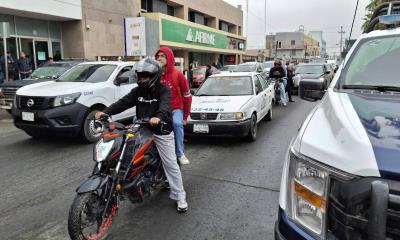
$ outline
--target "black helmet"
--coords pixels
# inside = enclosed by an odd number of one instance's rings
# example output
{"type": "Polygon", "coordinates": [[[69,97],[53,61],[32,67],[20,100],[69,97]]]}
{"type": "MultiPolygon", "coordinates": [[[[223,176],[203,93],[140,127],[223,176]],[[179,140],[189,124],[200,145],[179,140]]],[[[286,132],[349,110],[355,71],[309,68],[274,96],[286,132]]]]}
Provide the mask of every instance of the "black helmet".
{"type": "Polygon", "coordinates": [[[138,86],[142,88],[152,89],[160,83],[162,71],[162,68],[159,62],[155,60],[149,58],[145,58],[136,63],[133,69],[137,79],[138,86]]]}

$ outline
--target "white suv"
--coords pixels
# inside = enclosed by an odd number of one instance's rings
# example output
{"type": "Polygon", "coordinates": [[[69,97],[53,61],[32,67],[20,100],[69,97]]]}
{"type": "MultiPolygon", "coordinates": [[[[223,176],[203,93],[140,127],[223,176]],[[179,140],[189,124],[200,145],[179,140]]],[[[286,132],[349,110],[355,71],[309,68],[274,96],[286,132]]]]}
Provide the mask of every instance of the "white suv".
{"type": "MultiPolygon", "coordinates": [[[[18,90],[16,94],[15,102],[12,112],[15,126],[23,130],[29,135],[35,137],[45,135],[80,136],[84,139],[90,142],[96,141],[100,136],[94,132],[96,127],[93,120],[95,113],[102,110],[113,103],[126,94],[137,85],[132,76],[131,78],[131,70],[135,62],[86,62],[77,65],[66,72],[55,81],[38,83],[23,87],[18,90]]],[[[129,118],[133,116],[135,109],[133,108],[113,117],[114,120],[120,120],[129,118]]]]}

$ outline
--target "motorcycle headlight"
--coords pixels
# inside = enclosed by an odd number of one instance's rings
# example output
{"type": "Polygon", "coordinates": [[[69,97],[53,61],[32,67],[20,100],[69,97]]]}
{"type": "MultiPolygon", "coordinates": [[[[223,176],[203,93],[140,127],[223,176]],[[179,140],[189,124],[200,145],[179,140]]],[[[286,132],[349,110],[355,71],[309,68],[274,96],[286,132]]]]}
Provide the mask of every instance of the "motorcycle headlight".
{"type": "Polygon", "coordinates": [[[237,112],[233,113],[224,113],[220,114],[220,119],[223,120],[243,120],[244,116],[243,112],[237,112]]]}
{"type": "Polygon", "coordinates": [[[101,162],[105,160],[109,154],[115,141],[115,140],[104,142],[103,139],[100,139],[95,145],[95,147],[94,152],[95,150],[94,158],[95,158],[94,160],[98,162],[101,162]]]}
{"type": "Polygon", "coordinates": [[[80,97],[81,93],[75,93],[71,94],[63,95],[55,97],[53,105],[55,107],[72,104],[76,102],[76,100],[80,97]]]}
{"type": "Polygon", "coordinates": [[[331,175],[344,179],[349,179],[353,178],[337,170],[329,167],[290,151],[290,159],[288,176],[287,181],[287,206],[286,211],[290,218],[322,239],[325,239],[326,229],[326,222],[327,204],[329,185],[329,180],[331,175]]]}

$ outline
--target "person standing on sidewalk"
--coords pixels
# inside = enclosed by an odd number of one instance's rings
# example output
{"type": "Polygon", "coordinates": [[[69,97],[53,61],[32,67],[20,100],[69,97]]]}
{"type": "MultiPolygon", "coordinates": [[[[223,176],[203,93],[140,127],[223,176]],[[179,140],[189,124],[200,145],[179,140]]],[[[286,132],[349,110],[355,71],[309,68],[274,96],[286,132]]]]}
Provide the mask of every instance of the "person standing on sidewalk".
{"type": "Polygon", "coordinates": [[[21,80],[29,77],[32,72],[32,67],[29,58],[27,58],[25,52],[23,51],[20,52],[20,57],[17,62],[17,68],[19,72],[20,78],[21,80]]]}
{"type": "Polygon", "coordinates": [[[175,143],[176,155],[178,159],[181,164],[189,164],[190,162],[187,158],[184,153],[184,127],[187,123],[187,119],[190,113],[192,99],[189,88],[188,83],[184,75],[180,71],[175,68],[175,60],[173,52],[170,48],[166,47],[162,47],[156,52],[155,57],[157,61],[159,61],[162,66],[162,78],[161,82],[168,87],[171,91],[171,103],[172,107],[173,127],[174,132],[175,136],[175,143]]]}

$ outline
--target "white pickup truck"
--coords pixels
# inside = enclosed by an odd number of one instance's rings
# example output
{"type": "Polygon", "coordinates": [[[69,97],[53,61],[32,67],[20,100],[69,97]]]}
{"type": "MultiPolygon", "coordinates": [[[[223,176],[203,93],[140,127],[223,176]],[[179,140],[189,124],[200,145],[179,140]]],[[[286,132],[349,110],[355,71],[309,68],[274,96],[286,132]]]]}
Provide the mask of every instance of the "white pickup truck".
{"type": "MultiPolygon", "coordinates": [[[[137,85],[131,75],[131,70],[135,62],[103,62],[85,62],[77,65],[66,72],[55,81],[45,82],[34,84],[20,88],[17,92],[12,111],[15,126],[23,130],[30,136],[35,137],[46,135],[81,136],[85,141],[94,142],[99,138],[99,134],[95,133],[96,126],[93,120],[95,112],[102,110],[113,103],[126,94],[137,85]]],[[[135,109],[133,108],[112,117],[115,120],[120,120],[127,119],[133,116],[135,109]]]]}

